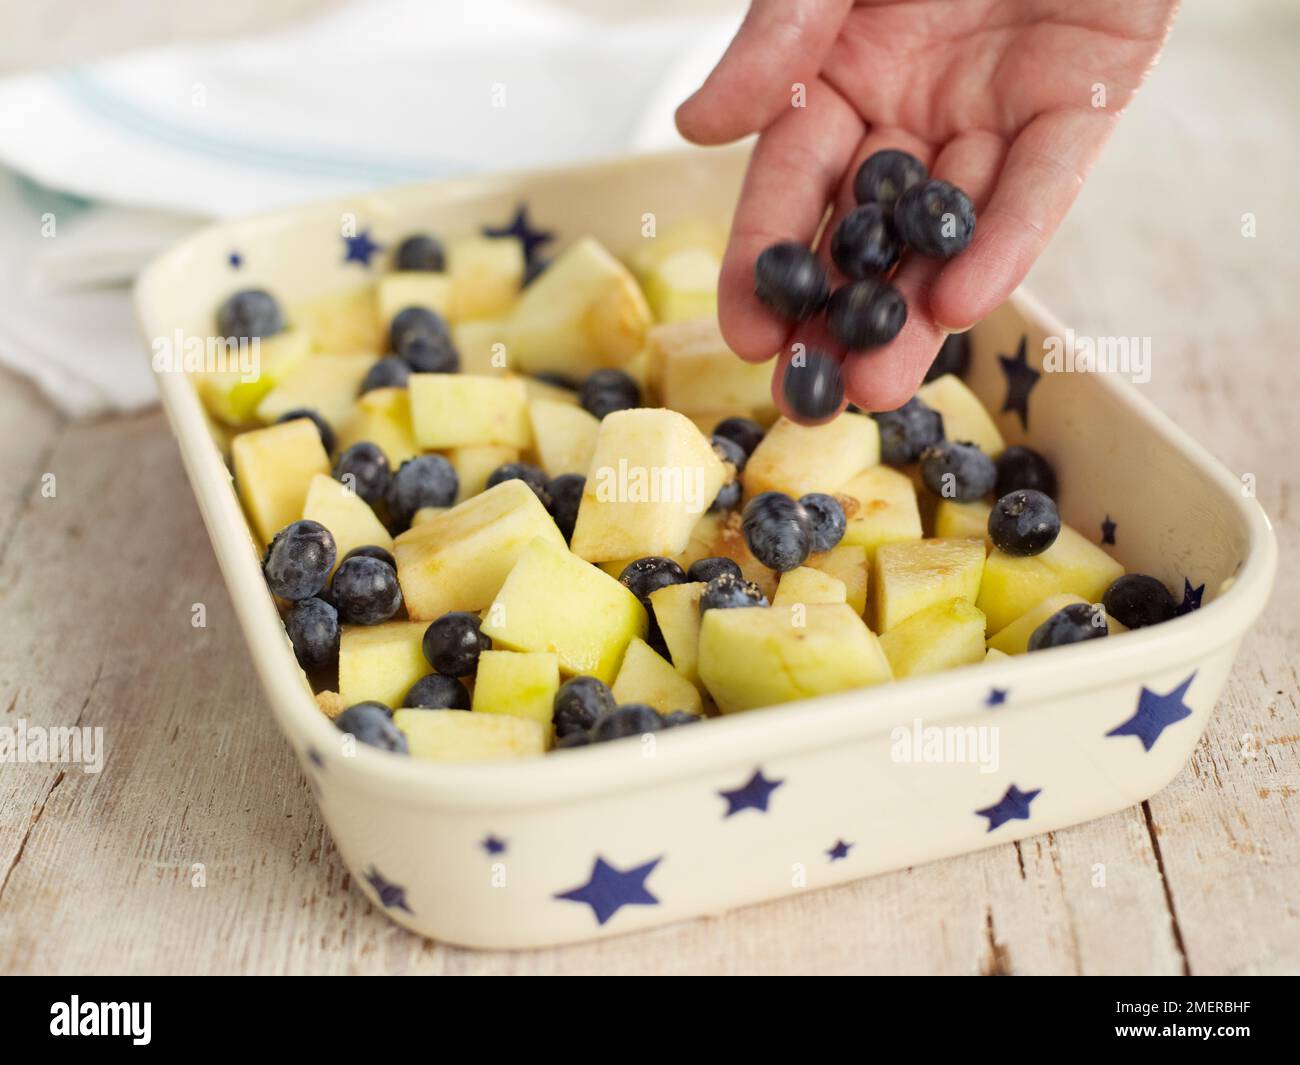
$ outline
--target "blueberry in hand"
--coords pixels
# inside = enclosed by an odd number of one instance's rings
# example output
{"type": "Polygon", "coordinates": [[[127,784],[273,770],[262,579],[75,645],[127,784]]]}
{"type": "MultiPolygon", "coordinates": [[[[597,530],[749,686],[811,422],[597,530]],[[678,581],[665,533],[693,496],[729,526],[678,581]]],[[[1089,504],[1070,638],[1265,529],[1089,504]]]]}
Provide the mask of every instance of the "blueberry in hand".
{"type": "Polygon", "coordinates": [[[842,539],[847,529],[847,519],[842,505],[838,499],[833,496],[822,493],[809,493],[800,498],[799,502],[807,512],[812,524],[812,552],[823,552],[834,548],[842,539]]]}
{"type": "Polygon", "coordinates": [[[424,656],[438,673],[451,677],[469,676],[476,672],[481,653],[492,648],[492,640],[481,631],[481,621],[477,615],[466,611],[453,611],[445,614],[433,621],[426,630],[422,643],[424,656]]]}
{"type": "Polygon", "coordinates": [[[403,463],[392,477],[385,496],[390,513],[397,524],[403,528],[408,527],[411,519],[417,511],[425,507],[449,507],[454,504],[458,490],[458,476],[448,460],[442,456],[430,454],[409,459],[403,463]]]}
{"type": "Polygon", "coordinates": [[[327,421],[316,411],[305,408],[299,408],[287,412],[276,419],[276,424],[302,419],[311,420],[316,427],[327,455],[333,454],[336,442],[335,433],[327,421]]]}
{"type": "Polygon", "coordinates": [[[363,379],[359,391],[362,395],[376,389],[392,387],[403,388],[407,386],[411,370],[409,364],[399,357],[390,355],[380,359],[372,366],[363,379]]]}
{"type": "Polygon", "coordinates": [[[906,245],[925,257],[947,259],[958,254],[968,246],[974,234],[976,222],[973,204],[963,191],[944,181],[932,179],[910,187],[899,199],[895,207],[894,220],[897,231],[906,245]]]}
{"type": "Polygon", "coordinates": [[[931,408],[920,398],[914,397],[901,407],[893,411],[873,413],[871,417],[876,421],[880,432],[881,461],[892,466],[904,466],[916,461],[925,449],[944,440],[944,428],[941,414],[931,408]]]}
{"type": "Polygon", "coordinates": [[[889,209],[893,208],[899,196],[908,189],[926,180],[928,176],[927,168],[914,156],[907,152],[896,149],[886,149],[874,153],[862,163],[854,179],[854,196],[858,204],[878,203],[889,209]]]}
{"type": "Polygon", "coordinates": [[[1053,468],[1041,454],[1025,446],[1013,445],[1005,449],[996,461],[997,477],[995,492],[999,498],[1013,491],[1028,489],[1039,491],[1054,499],[1057,493],[1057,481],[1053,468]]]}
{"type": "Polygon", "coordinates": [[[471,701],[467,688],[453,676],[432,673],[418,680],[407,693],[403,701],[403,707],[427,709],[445,709],[469,711],[471,707],[471,701]]]}
{"type": "Polygon", "coordinates": [[[1106,614],[1101,608],[1085,603],[1076,603],[1068,606],[1052,615],[1031,633],[1028,642],[1028,651],[1035,651],[1092,639],[1105,637],[1108,633],[1106,614]]]}
{"type": "Polygon", "coordinates": [[[352,490],[355,494],[368,503],[374,504],[382,499],[388,487],[391,478],[388,460],[384,452],[375,443],[364,441],[352,445],[339,456],[332,471],[333,477],[352,490]]]}
{"type": "Polygon", "coordinates": [[[743,512],[742,527],[748,547],[759,562],[771,569],[783,572],[796,568],[804,562],[811,551],[812,537],[812,522],[808,513],[801,504],[783,493],[767,491],[751,499],[743,512]]]}
{"type": "Polygon", "coordinates": [[[297,659],[302,668],[309,671],[328,665],[336,660],[339,647],[339,624],[337,612],[333,606],[319,598],[308,598],[295,603],[285,619],[285,627],[297,659]]]}
{"type": "Polygon", "coordinates": [[[442,242],[432,235],[424,234],[415,234],[404,239],[396,248],[394,267],[399,271],[443,272],[445,268],[445,254],[442,242]]]}
{"type": "Polygon", "coordinates": [[[252,339],[272,336],[285,328],[285,322],[277,300],[268,292],[258,289],[250,289],[234,293],[223,302],[217,311],[217,335],[229,339],[252,339]]]}
{"type": "Polygon", "coordinates": [[[544,506],[549,509],[552,501],[549,489],[549,482],[545,472],[536,466],[525,462],[512,462],[501,466],[491,472],[486,481],[485,488],[489,489],[510,480],[521,480],[532,489],[544,506]]]}
{"type": "Polygon", "coordinates": [[[1130,629],[1145,627],[1169,620],[1176,615],[1178,605],[1164,584],[1151,576],[1140,574],[1127,574],[1120,577],[1110,585],[1103,597],[1103,604],[1107,613],[1121,624],[1130,629]]]}
{"type": "Polygon", "coordinates": [[[590,730],[591,742],[603,742],[658,731],[663,728],[663,723],[658,713],[651,707],[644,704],[632,703],[621,706],[611,713],[600,718],[590,730]]]}
{"type": "Polygon", "coordinates": [[[620,572],[619,581],[632,592],[645,607],[649,610],[649,595],[661,588],[686,582],[686,576],[680,565],[672,559],[656,556],[646,556],[630,563],[620,572]]]}
{"type": "Polygon", "coordinates": [[[732,559],[720,556],[699,559],[692,563],[687,571],[687,582],[708,582],[721,575],[729,575],[737,579],[741,579],[743,575],[740,566],[732,559]]]}
{"type": "Polygon", "coordinates": [[[551,501],[548,509],[557,526],[567,541],[571,541],[583,493],[585,489],[585,477],[580,474],[562,474],[550,480],[547,484],[547,491],[551,501]]]}
{"type": "Polygon", "coordinates": [[[800,321],[810,318],[820,311],[828,299],[829,289],[826,271],[810,249],[794,242],[783,242],[771,246],[761,252],[755,263],[755,292],[760,301],[784,318],[800,321]]]}
{"type": "Polygon", "coordinates": [[[898,261],[902,246],[895,232],[889,210],[878,202],[857,206],[844,217],[834,231],[831,242],[831,258],[842,274],[854,281],[886,274],[898,261]]]}
{"type": "Polygon", "coordinates": [[[895,338],[907,320],[907,306],[903,297],[893,285],[883,279],[870,278],[841,286],[831,297],[827,309],[827,325],[832,335],[852,350],[866,350],[887,344],[895,338]]]}
{"type": "Polygon", "coordinates": [[[1037,490],[1019,490],[1000,497],[991,510],[988,523],[989,536],[995,546],[1006,554],[1017,556],[1031,556],[1039,554],[1048,549],[1058,537],[1061,527],[1058,511],[1050,497],[1037,490]]]}
{"type": "Polygon", "coordinates": [[[723,573],[710,580],[699,601],[699,609],[701,616],[710,609],[729,609],[770,606],[768,600],[755,583],[747,580],[740,576],[727,573],[723,573]]]}
{"type": "Polygon", "coordinates": [[[594,370],[583,382],[579,391],[579,401],[581,406],[596,417],[602,419],[608,414],[620,410],[638,407],[641,401],[640,389],[635,380],[625,372],[615,369],[594,370]]]}
{"type": "Polygon", "coordinates": [[[408,744],[405,736],[392,722],[391,710],[384,704],[372,700],[349,706],[333,721],[340,732],[351,734],[359,742],[395,753],[408,753],[408,744]]]}
{"type": "Polygon", "coordinates": [[[402,354],[405,344],[415,337],[449,337],[450,333],[446,321],[436,312],[423,306],[410,306],[404,308],[394,315],[389,326],[389,351],[402,354]]]}
{"type": "Polygon", "coordinates": [[[334,574],[331,585],[333,600],[341,620],[346,623],[361,625],[379,624],[392,618],[402,606],[403,598],[394,568],[385,563],[369,556],[355,556],[339,564],[334,574]]]}
{"type": "Polygon", "coordinates": [[[783,394],[789,409],[795,420],[810,424],[827,420],[838,412],[844,398],[844,387],[840,364],[835,358],[817,349],[809,348],[787,364],[782,380],[783,394]]]}
{"type": "Polygon", "coordinates": [[[394,556],[386,549],[377,545],[364,545],[352,549],[346,553],[341,561],[344,562],[353,557],[369,557],[385,563],[396,571],[396,562],[394,556]]]}
{"type": "Polygon", "coordinates": [[[397,354],[415,373],[457,373],[460,368],[459,354],[449,337],[445,335],[429,335],[417,333],[405,336],[397,354]]]}
{"type": "Polygon", "coordinates": [[[714,429],[712,435],[725,437],[732,440],[740,446],[747,456],[751,455],[765,436],[765,431],[759,423],[749,418],[734,416],[723,419],[714,429]]]}
{"type": "Polygon", "coordinates": [[[993,490],[997,477],[997,468],[993,460],[976,445],[968,442],[942,442],[925,449],[920,458],[920,470],[923,481],[929,490],[942,498],[964,503],[982,498],[993,490]]]}
{"type": "Polygon", "coordinates": [[[562,738],[571,734],[588,730],[603,716],[613,713],[618,707],[609,685],[592,676],[581,675],[570,679],[560,686],[554,699],[552,720],[558,737],[562,738]]]}
{"type": "Polygon", "coordinates": [[[323,525],[311,520],[300,520],[285,527],[275,535],[263,559],[263,571],[269,587],[275,595],[288,600],[303,600],[317,595],[324,586],[336,559],[336,546],[333,536],[323,525]]]}
{"type": "Polygon", "coordinates": [[[934,361],[926,373],[924,380],[928,382],[948,374],[964,376],[969,365],[970,355],[969,333],[952,333],[946,337],[934,361]]]}

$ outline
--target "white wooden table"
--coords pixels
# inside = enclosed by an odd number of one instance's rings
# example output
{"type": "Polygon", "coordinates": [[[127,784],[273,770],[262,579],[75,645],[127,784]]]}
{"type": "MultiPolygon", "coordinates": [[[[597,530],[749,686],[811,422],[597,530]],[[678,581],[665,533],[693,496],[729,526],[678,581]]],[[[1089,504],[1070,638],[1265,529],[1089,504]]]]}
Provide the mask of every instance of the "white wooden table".
{"type": "Polygon", "coordinates": [[[571,948],[514,954],[479,954],[428,943],[393,926],[350,884],[257,684],[167,427],[158,413],[94,424],[67,424],[21,382],[0,376],[0,724],[103,725],[109,759],[101,775],[37,765],[0,764],[0,972],[335,973],[846,973],[1275,973],[1300,971],[1300,623],[1295,553],[1300,550],[1300,451],[1296,444],[1300,373],[1300,233],[1292,190],[1300,165],[1295,133],[1297,27],[1265,4],[1244,20],[1194,0],[1168,52],[1030,284],[1080,334],[1152,336],[1154,367],[1148,394],[1240,473],[1252,473],[1281,538],[1282,566],[1270,611],[1248,639],[1206,736],[1181,776],[1148,803],[1092,823],[977,854],[651,932],[571,948]],[[206,604],[207,628],[191,627],[192,604],[206,604]],[[1258,236],[1242,236],[1244,214],[1254,214],[1258,236]],[[47,473],[56,475],[54,498],[41,494],[47,473]],[[195,865],[203,866],[206,886],[193,886],[195,865]]]}

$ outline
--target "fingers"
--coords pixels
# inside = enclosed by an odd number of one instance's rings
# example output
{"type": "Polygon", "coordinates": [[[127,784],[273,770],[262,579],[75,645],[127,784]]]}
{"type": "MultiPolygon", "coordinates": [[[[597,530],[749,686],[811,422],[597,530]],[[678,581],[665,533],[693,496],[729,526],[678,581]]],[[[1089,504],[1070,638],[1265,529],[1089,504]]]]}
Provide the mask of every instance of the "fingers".
{"type": "Polygon", "coordinates": [[[679,130],[687,139],[700,144],[721,144],[764,129],[790,106],[795,83],[812,86],[853,0],[754,0],[738,33],[701,88],[679,107],[676,118],[679,130]]]}
{"type": "Polygon", "coordinates": [[[946,266],[932,288],[930,308],[936,321],[944,323],[950,331],[965,330],[996,308],[1019,284],[1061,222],[1114,126],[1115,114],[1103,112],[1063,111],[1038,116],[1021,131],[1011,148],[987,208],[978,213],[976,232],[970,246],[946,266]]]}

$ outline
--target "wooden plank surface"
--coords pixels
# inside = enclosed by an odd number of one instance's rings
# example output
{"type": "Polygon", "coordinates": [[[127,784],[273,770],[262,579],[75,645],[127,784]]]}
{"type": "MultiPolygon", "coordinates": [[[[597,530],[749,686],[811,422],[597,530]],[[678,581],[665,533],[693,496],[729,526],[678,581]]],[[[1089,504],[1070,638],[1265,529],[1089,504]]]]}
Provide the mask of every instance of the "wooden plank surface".
{"type": "Polygon", "coordinates": [[[1276,524],[1284,560],[1270,610],[1246,643],[1205,737],[1180,777],[1148,803],[1092,823],[980,853],[651,932],[557,950],[482,955],[426,942],[393,926],[351,886],[257,685],[170,436],[160,415],[68,425],[14,378],[0,376],[0,724],[102,725],[109,759],[103,774],[35,765],[0,765],[0,972],[337,973],[1279,973],[1300,971],[1300,784],[1299,575],[1291,562],[1300,546],[1300,476],[1295,458],[1300,241],[1289,188],[1300,163],[1292,126],[1300,79],[1292,61],[1297,26],[1260,5],[1254,19],[1233,19],[1193,3],[1160,65],[1029,286],[1081,334],[1152,336],[1154,367],[1147,393],[1237,471],[1254,475],[1260,499],[1276,524]],[[191,627],[193,604],[205,604],[206,628],[191,627]],[[40,495],[44,473],[56,475],[54,498],[40,495]],[[1257,218],[1256,237],[1241,235],[1245,213],[1257,218]]]}

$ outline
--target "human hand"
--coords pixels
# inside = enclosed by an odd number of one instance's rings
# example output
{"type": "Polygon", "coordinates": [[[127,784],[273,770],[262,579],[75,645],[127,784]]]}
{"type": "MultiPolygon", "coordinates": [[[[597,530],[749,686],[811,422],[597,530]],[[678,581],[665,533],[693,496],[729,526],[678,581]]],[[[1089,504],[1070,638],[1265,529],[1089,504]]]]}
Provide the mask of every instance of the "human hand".
{"type": "Polygon", "coordinates": [[[947,333],[965,330],[997,307],[1018,285],[1061,221],[1124,108],[1157,58],[1177,7],[1177,0],[755,0],[739,32],[703,86],[677,109],[677,126],[690,141],[718,145],[758,131],[721,272],[718,297],[721,329],[731,348],[748,361],[764,361],[779,351],[773,390],[777,405],[790,414],[779,387],[795,342],[828,351],[841,361],[847,399],[868,410],[897,409],[916,391],[947,333]],[[812,244],[829,205],[834,210],[818,252],[829,267],[829,234],[854,204],[852,179],[864,158],[885,147],[912,152],[938,177],[963,189],[975,204],[978,220],[972,243],[949,262],[906,255],[892,278],[910,308],[907,322],[894,341],[878,349],[845,354],[818,319],[791,327],[758,301],[754,293],[753,265],[761,250],[781,240],[812,244]]]}

